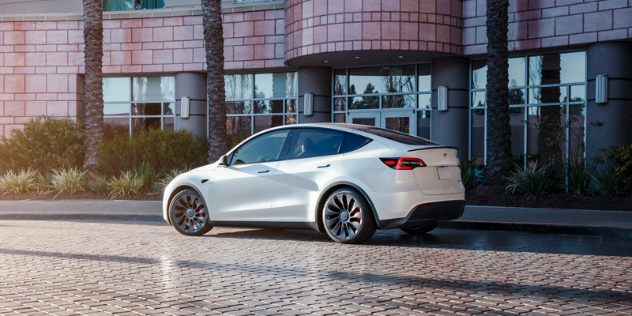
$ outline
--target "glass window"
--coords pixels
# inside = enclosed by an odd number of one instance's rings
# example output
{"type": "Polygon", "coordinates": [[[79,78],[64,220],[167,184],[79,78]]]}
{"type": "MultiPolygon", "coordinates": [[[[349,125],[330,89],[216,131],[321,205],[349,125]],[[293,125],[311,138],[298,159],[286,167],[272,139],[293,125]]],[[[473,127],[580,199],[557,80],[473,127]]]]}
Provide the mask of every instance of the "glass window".
{"type": "Polygon", "coordinates": [[[346,95],[347,93],[347,81],[346,70],[342,69],[343,70],[335,70],[334,73],[334,95],[346,95]]]}
{"type": "Polygon", "coordinates": [[[251,116],[234,116],[230,117],[227,117],[227,144],[228,148],[233,148],[244,140],[251,136],[252,124],[252,120],[251,116]]]}
{"type": "Polygon", "coordinates": [[[485,60],[477,60],[472,62],[472,86],[471,84],[472,89],[485,89],[487,81],[487,65],[485,60]]]}
{"type": "Polygon", "coordinates": [[[279,131],[276,131],[259,136],[238,148],[232,155],[231,164],[239,164],[261,162],[276,161],[278,160],[289,131],[287,130],[283,130],[279,131]]]}
{"type": "Polygon", "coordinates": [[[377,96],[364,96],[360,97],[350,97],[349,100],[349,105],[350,103],[349,109],[378,109],[379,107],[379,97],[377,96]]]}
{"type": "Polygon", "coordinates": [[[138,77],[132,79],[133,99],[135,101],[166,101],[175,99],[175,77],[138,77]]]}
{"type": "Polygon", "coordinates": [[[103,0],[103,11],[116,11],[139,10],[156,9],[165,8],[165,4],[164,0],[103,0]]]}
{"type": "Polygon", "coordinates": [[[438,145],[437,143],[418,137],[413,136],[399,132],[394,131],[375,127],[364,127],[358,128],[358,130],[376,135],[387,139],[409,145],[438,145]]]}
{"type": "Polygon", "coordinates": [[[253,74],[236,74],[232,75],[224,75],[225,86],[226,100],[236,100],[249,99],[253,97],[252,92],[252,88],[253,74]]]}
{"type": "Polygon", "coordinates": [[[270,128],[284,125],[283,115],[258,115],[254,117],[254,134],[270,128]]]}
{"type": "Polygon", "coordinates": [[[415,94],[409,94],[407,95],[386,95],[382,96],[382,108],[386,109],[387,108],[415,108],[415,94]]]}
{"type": "Polygon", "coordinates": [[[406,66],[385,67],[369,68],[357,68],[349,70],[349,84],[350,82],[349,94],[368,94],[387,93],[410,92],[415,92],[415,79],[414,75],[415,71],[414,66],[410,65],[406,66]]]}
{"type": "Polygon", "coordinates": [[[361,136],[349,134],[347,133],[348,134],[344,134],[340,148],[339,153],[345,153],[353,151],[362,147],[371,141],[371,140],[361,136]]]}
{"type": "Polygon", "coordinates": [[[259,99],[266,98],[282,98],[297,97],[297,82],[296,73],[289,72],[287,73],[273,73],[255,74],[254,78],[255,80],[255,98],[259,99]]]}
{"type": "Polygon", "coordinates": [[[109,115],[115,116],[124,115],[129,115],[130,113],[130,104],[128,103],[104,103],[104,115],[108,116],[109,115]]]}
{"type": "Polygon", "coordinates": [[[310,129],[299,129],[293,139],[292,144],[289,150],[288,159],[297,158],[304,158],[328,155],[337,154],[338,152],[343,134],[339,132],[334,131],[310,129]]]}
{"type": "Polygon", "coordinates": [[[256,106],[254,110],[255,110],[255,113],[269,114],[270,113],[283,113],[283,100],[258,100],[260,101],[255,101],[256,106]]]}
{"type": "Polygon", "coordinates": [[[427,139],[430,139],[431,117],[431,111],[417,111],[417,136],[420,137],[427,139]]]}
{"type": "Polygon", "coordinates": [[[129,117],[123,118],[104,118],[104,138],[110,139],[117,136],[125,136],[129,137],[130,133],[129,123],[129,117]]]}
{"type": "Polygon", "coordinates": [[[509,87],[516,87],[525,85],[525,60],[524,56],[519,58],[510,58],[508,61],[509,65],[508,69],[509,81],[508,83],[509,87]]]}
{"type": "Polygon", "coordinates": [[[131,91],[130,78],[103,78],[103,94],[104,102],[129,101],[131,101],[131,91]]]}
{"type": "Polygon", "coordinates": [[[423,91],[431,91],[431,66],[430,62],[425,64],[420,64],[418,67],[418,91],[422,92],[423,91]]]}

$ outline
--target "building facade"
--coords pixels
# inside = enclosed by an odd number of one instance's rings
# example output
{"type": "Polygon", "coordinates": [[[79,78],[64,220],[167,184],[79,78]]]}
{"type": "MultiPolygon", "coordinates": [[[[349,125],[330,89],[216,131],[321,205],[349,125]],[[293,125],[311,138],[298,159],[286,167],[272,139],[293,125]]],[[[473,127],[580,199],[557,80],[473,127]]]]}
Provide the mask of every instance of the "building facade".
{"type": "MultiPolygon", "coordinates": [[[[460,148],[461,157],[485,158],[486,13],[485,0],[292,0],[281,1],[223,0],[223,14],[229,144],[272,126],[311,122],[346,122],[376,125],[427,138],[460,148]],[[304,115],[304,94],[313,95],[313,115],[304,115]],[[439,91],[447,87],[446,110],[438,107],[439,91]]],[[[632,0],[509,0],[509,82],[512,149],[516,163],[566,156],[596,155],[599,149],[632,142],[632,0]],[[607,102],[598,104],[595,99],[596,79],[599,74],[608,76],[607,102]]],[[[145,128],[185,129],[204,135],[207,130],[206,76],[201,10],[198,0],[108,0],[104,2],[104,120],[118,133],[131,133],[145,128]],[[182,96],[190,99],[190,116],[183,119],[180,115],[182,96]]],[[[81,0],[46,0],[23,2],[0,0],[0,135],[9,136],[11,129],[20,128],[31,118],[43,115],[83,118],[83,60],[82,5],[81,0]]]]}

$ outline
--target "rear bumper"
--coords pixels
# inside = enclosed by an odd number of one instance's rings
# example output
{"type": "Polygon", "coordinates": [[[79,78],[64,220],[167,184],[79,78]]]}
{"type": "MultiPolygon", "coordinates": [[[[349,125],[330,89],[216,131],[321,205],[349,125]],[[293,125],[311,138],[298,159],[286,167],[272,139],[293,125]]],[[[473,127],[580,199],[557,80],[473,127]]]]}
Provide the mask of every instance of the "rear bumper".
{"type": "Polygon", "coordinates": [[[378,220],[377,224],[380,229],[390,229],[410,226],[429,225],[435,224],[442,221],[447,221],[457,219],[462,216],[465,205],[465,200],[454,200],[452,201],[447,201],[424,204],[419,205],[412,209],[406,217],[402,218],[382,220],[378,220]]]}

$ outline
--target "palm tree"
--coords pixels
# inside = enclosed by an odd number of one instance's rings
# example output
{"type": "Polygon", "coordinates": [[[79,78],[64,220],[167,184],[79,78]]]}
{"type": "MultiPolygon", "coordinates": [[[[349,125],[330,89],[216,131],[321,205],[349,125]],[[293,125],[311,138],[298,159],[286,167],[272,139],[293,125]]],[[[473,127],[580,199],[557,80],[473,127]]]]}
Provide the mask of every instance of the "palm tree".
{"type": "Polygon", "coordinates": [[[97,149],[103,137],[103,104],[102,69],[103,47],[102,0],[83,0],[84,18],[84,28],[83,32],[85,47],[84,51],[85,57],[85,79],[84,92],[86,139],[86,146],[84,162],[84,168],[89,171],[94,172],[98,166],[98,158],[97,149]]]}
{"type": "Polygon", "coordinates": [[[487,162],[485,179],[487,184],[502,184],[506,175],[512,170],[511,134],[509,115],[508,74],[508,0],[487,0],[487,20],[486,24],[488,41],[487,50],[487,113],[487,162]]]}
{"type": "Polygon", "coordinates": [[[209,103],[208,111],[209,129],[209,142],[208,161],[213,162],[220,158],[226,151],[226,127],[227,123],[226,116],[224,77],[224,46],[223,31],[221,15],[221,0],[201,0],[203,15],[203,22],[207,69],[207,92],[209,103]]]}

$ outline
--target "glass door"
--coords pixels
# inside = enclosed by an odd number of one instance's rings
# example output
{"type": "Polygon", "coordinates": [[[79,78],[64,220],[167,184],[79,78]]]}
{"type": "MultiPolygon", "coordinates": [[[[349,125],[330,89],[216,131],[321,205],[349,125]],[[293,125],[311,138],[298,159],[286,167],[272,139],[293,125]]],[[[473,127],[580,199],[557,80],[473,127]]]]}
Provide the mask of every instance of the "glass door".
{"type": "Polygon", "coordinates": [[[381,127],[380,112],[374,111],[349,111],[346,117],[346,123],[357,124],[381,127]]]}
{"type": "Polygon", "coordinates": [[[381,123],[380,127],[397,131],[412,135],[414,136],[416,131],[416,120],[415,110],[409,109],[405,110],[388,110],[382,111],[381,116],[381,123]]]}

